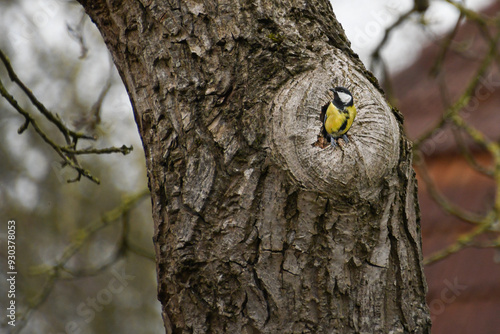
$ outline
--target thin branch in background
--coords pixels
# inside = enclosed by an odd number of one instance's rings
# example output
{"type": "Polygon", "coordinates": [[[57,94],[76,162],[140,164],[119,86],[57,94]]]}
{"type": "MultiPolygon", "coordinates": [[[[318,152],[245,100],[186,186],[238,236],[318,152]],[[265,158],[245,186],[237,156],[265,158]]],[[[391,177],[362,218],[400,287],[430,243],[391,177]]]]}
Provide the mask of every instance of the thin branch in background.
{"type": "Polygon", "coordinates": [[[438,81],[438,85],[440,94],[441,101],[445,109],[449,107],[451,103],[450,92],[449,94],[448,84],[446,80],[446,74],[444,70],[440,69],[435,79],[436,80],[438,81]]]}
{"type": "Polygon", "coordinates": [[[129,242],[127,245],[127,251],[132,253],[136,255],[151,261],[155,261],[155,255],[148,251],[129,242]]]}
{"type": "Polygon", "coordinates": [[[19,79],[12,66],[9,59],[0,48],[0,59],[3,63],[6,69],[12,82],[16,83],[21,89],[28,97],[34,106],[41,112],[44,117],[56,126],[63,135],[68,145],[72,143],[72,144],[76,144],[77,140],[81,138],[82,139],[94,140],[94,138],[86,135],[82,133],[78,133],[71,130],[67,128],[61,120],[59,115],[51,113],[35,96],[27,86],[19,79]]]}
{"type": "Polygon", "coordinates": [[[101,149],[90,148],[74,150],[70,148],[64,147],[59,148],[63,151],[63,152],[74,155],[95,154],[104,154],[117,153],[121,153],[124,155],[130,154],[129,153],[133,150],[133,146],[128,147],[124,145],[120,146],[122,147],[116,148],[118,147],[113,147],[101,149]]]}
{"type": "Polygon", "coordinates": [[[85,12],[82,11],[82,15],[79,22],[75,25],[71,25],[67,22],[67,29],[70,36],[77,41],[80,47],[80,54],[79,59],[83,59],[87,57],[88,53],[89,50],[87,46],[83,35],[84,33],[84,25],[88,17],[85,12]]]}
{"type": "MultiPolygon", "coordinates": [[[[399,17],[392,25],[385,29],[384,35],[381,41],[371,54],[371,59],[370,70],[374,72],[376,65],[381,63],[381,50],[386,44],[393,30],[406,21],[410,15],[416,11],[415,6],[413,8],[406,12],[400,15],[399,17]]],[[[383,82],[384,78],[381,78],[383,82]]]]}
{"type": "MultiPolygon", "coordinates": [[[[481,132],[464,120],[459,111],[468,104],[481,79],[494,60],[498,61],[497,46],[500,39],[500,30],[492,37],[485,25],[492,23],[482,18],[479,14],[469,11],[459,4],[446,0],[445,1],[460,9],[461,15],[477,23],[484,37],[489,43],[488,50],[477,70],[473,78],[469,83],[464,93],[458,98],[454,104],[448,106],[445,110],[440,121],[416,141],[416,149],[438,129],[448,122],[452,122],[457,129],[454,129],[455,138],[460,151],[472,168],[494,179],[496,187],[495,201],[493,207],[484,218],[478,221],[478,217],[473,217],[448,201],[439,193],[429,175],[422,157],[416,164],[432,198],[443,208],[448,212],[466,221],[477,224],[473,230],[459,237],[454,243],[424,259],[424,264],[427,265],[438,261],[467,247],[472,247],[485,244],[477,241],[476,237],[487,232],[497,232],[499,228],[498,223],[500,215],[500,144],[490,140],[481,132]],[[464,130],[475,143],[483,147],[492,155],[494,165],[493,170],[486,169],[478,163],[469,150],[458,130],[464,130]]],[[[433,68],[435,75],[442,70],[444,56],[447,50],[442,50],[438,57],[433,68]]],[[[444,44],[446,49],[450,47],[452,37],[456,34],[454,30],[444,44]]],[[[497,241],[488,243],[489,247],[500,247],[500,237],[497,241]]],[[[442,98],[447,100],[446,95],[442,98]]]]}
{"type": "MultiPolygon", "coordinates": [[[[500,144],[487,140],[483,134],[472,127],[462,119],[459,113],[469,103],[483,76],[494,61],[500,61],[497,55],[497,46],[500,39],[500,32],[491,37],[489,27],[498,27],[500,20],[487,18],[478,13],[468,9],[461,4],[450,0],[443,0],[458,9],[460,14],[452,31],[444,38],[438,55],[430,71],[431,75],[439,78],[439,86],[445,110],[439,120],[414,142],[415,159],[414,163],[427,187],[430,195],[445,211],[464,221],[475,225],[474,229],[461,237],[453,244],[425,259],[424,264],[430,264],[445,258],[449,255],[457,252],[463,248],[477,244],[476,237],[484,232],[497,230],[500,213],[500,144]],[[454,131],[455,138],[460,151],[471,167],[481,173],[494,178],[497,186],[494,206],[485,217],[464,210],[451,202],[439,192],[428,171],[424,159],[419,151],[422,144],[448,123],[453,123],[458,129],[462,129],[472,138],[474,142],[484,147],[493,156],[494,162],[493,170],[481,166],[473,156],[458,133],[454,131]],[[481,33],[489,45],[488,50],[481,60],[475,74],[460,97],[455,102],[451,104],[443,70],[443,66],[447,53],[454,48],[454,40],[464,19],[469,20],[477,24],[481,33]]],[[[370,69],[374,69],[376,65],[380,66],[383,75],[388,78],[388,72],[387,67],[380,53],[393,30],[409,19],[412,13],[417,12],[424,13],[428,7],[428,3],[415,1],[413,8],[400,16],[391,26],[386,29],[382,40],[372,53],[370,69]]],[[[498,242],[490,243],[491,247],[500,246],[500,237],[498,242]]],[[[458,50],[461,56],[464,50],[458,50]]],[[[390,82],[387,82],[389,89],[390,94],[390,82]]]]}
{"type": "Polygon", "coordinates": [[[123,215],[122,220],[122,227],[121,244],[120,248],[123,253],[130,252],[134,254],[149,260],[151,261],[155,261],[155,255],[150,252],[143,249],[135,245],[129,240],[130,232],[130,217],[128,213],[127,215],[123,215]]]}
{"type": "Polygon", "coordinates": [[[484,217],[478,215],[470,212],[465,211],[458,206],[454,204],[439,192],[435,183],[432,179],[430,175],[426,164],[423,157],[414,160],[414,164],[419,172],[419,174],[424,182],[430,195],[440,206],[442,208],[448,213],[466,222],[477,225],[481,223],[484,219],[484,217]]]}
{"type": "MultiPolygon", "coordinates": [[[[95,274],[109,267],[126,253],[119,246],[119,251],[108,261],[93,271],[73,271],[67,268],[67,263],[83,246],[87,244],[91,237],[97,232],[126,216],[143,200],[149,196],[149,190],[145,189],[123,201],[119,206],[114,209],[107,212],[84,228],[78,232],[77,237],[72,240],[71,244],[66,247],[58,261],[52,266],[46,268],[31,270],[35,274],[48,273],[47,279],[44,285],[38,290],[39,292],[29,304],[29,307],[25,314],[20,314],[17,320],[17,324],[12,333],[18,333],[25,327],[31,316],[49,297],[57,281],[63,279],[62,274],[69,273],[76,278],[80,274],[84,275],[95,274]]],[[[122,234],[122,240],[128,237],[122,234]]]]}
{"type": "MultiPolygon", "coordinates": [[[[86,277],[95,276],[101,273],[109,268],[119,260],[126,255],[127,249],[127,239],[130,228],[129,227],[130,210],[126,210],[122,212],[122,216],[117,219],[122,221],[122,232],[118,241],[118,243],[112,255],[102,263],[97,266],[98,267],[86,268],[70,269],[65,266],[61,269],[63,270],[71,275],[70,279],[86,277]]],[[[91,236],[85,233],[83,235],[88,237],[89,240],[91,236]]]]}
{"type": "Polygon", "coordinates": [[[441,118],[435,125],[430,128],[414,142],[414,149],[416,150],[428,139],[450,119],[469,103],[480,81],[495,58],[496,54],[496,44],[500,37],[498,33],[490,43],[489,49],[487,54],[483,59],[478,69],[462,95],[458,98],[456,102],[447,108],[444,112],[441,118]]]}
{"type": "Polygon", "coordinates": [[[18,131],[19,134],[25,131],[30,124],[33,128],[47,144],[49,144],[63,160],[64,165],[68,165],[74,169],[78,172],[78,181],[81,176],[84,176],[88,178],[92,181],[98,184],[100,183],[99,179],[95,178],[89,171],[85,169],[72,157],[67,155],[63,152],[61,147],[51,140],[39,126],[35,119],[26,111],[22,108],[12,95],[9,94],[5,88],[1,80],[0,81],[0,93],[11,105],[15,109],[22,115],[25,117],[25,122],[18,131]]]}
{"type": "Polygon", "coordinates": [[[102,106],[102,104],[112,85],[113,71],[114,67],[113,66],[113,62],[110,54],[108,54],[109,67],[107,80],[100,93],[96,102],[92,105],[91,112],[95,120],[95,125],[100,124],[101,118],[100,114],[102,106]]]}
{"type": "Polygon", "coordinates": [[[437,77],[438,73],[442,72],[442,67],[447,53],[457,33],[464,16],[461,12],[456,22],[454,28],[450,32],[443,40],[443,42],[441,46],[440,51],[432,67],[431,68],[430,73],[433,77],[437,77]]]}
{"type": "Polygon", "coordinates": [[[90,131],[94,131],[101,122],[101,110],[103,102],[109,91],[112,85],[113,72],[114,68],[112,59],[110,54],[108,55],[109,65],[108,76],[106,81],[96,101],[92,106],[88,114],[82,116],[74,122],[75,127],[79,129],[83,127],[90,131]]]}
{"type": "Polygon", "coordinates": [[[490,152],[493,157],[494,162],[493,177],[495,181],[497,187],[495,197],[494,211],[496,215],[497,221],[500,216],[500,144],[489,140],[483,133],[467,123],[463,119],[460,115],[456,114],[452,117],[453,122],[459,127],[465,130],[474,141],[480,145],[484,147],[490,152]]]}
{"type": "MultiPolygon", "coordinates": [[[[448,89],[448,84],[446,80],[443,66],[445,57],[451,45],[453,40],[457,34],[460,25],[464,15],[461,13],[458,18],[453,29],[443,40],[443,42],[440,47],[440,51],[431,69],[430,74],[438,80],[438,84],[440,91],[441,100],[446,109],[450,107],[450,95],[448,89]]],[[[472,155],[463,138],[462,133],[459,128],[453,127],[451,129],[460,152],[470,166],[478,172],[489,177],[493,177],[493,171],[481,166],[472,155]]],[[[491,42],[492,38],[489,34],[485,33],[485,39],[491,42]]]]}
{"type": "Polygon", "coordinates": [[[461,250],[467,247],[472,245],[476,242],[475,238],[480,235],[487,231],[491,230],[491,228],[495,222],[495,215],[491,212],[483,221],[470,232],[462,235],[455,242],[449,246],[425,258],[424,259],[424,265],[429,265],[444,259],[450,255],[456,253],[461,250]]]}
{"type": "Polygon", "coordinates": [[[372,53],[370,58],[371,60],[370,67],[369,65],[371,71],[375,71],[377,64],[380,68],[382,77],[378,79],[383,82],[384,82],[385,90],[389,100],[392,101],[393,99],[393,91],[388,68],[384,60],[381,55],[381,51],[385,46],[390,36],[395,29],[408,20],[412,13],[419,13],[423,15],[429,6],[429,0],[414,0],[414,4],[413,8],[402,14],[398,18],[393,24],[385,29],[384,34],[382,39],[372,53]]]}
{"type": "Polygon", "coordinates": [[[471,168],[480,173],[488,177],[493,178],[494,174],[493,170],[483,166],[475,159],[464,139],[462,133],[457,128],[453,128],[452,132],[454,136],[456,142],[461,154],[465,159],[471,168]]]}
{"type": "Polygon", "coordinates": [[[384,89],[388,99],[391,103],[392,104],[397,104],[395,103],[394,92],[392,82],[390,78],[390,75],[388,67],[385,62],[383,58],[379,58],[378,62],[381,72],[382,79],[384,83],[384,89]]]}
{"type": "Polygon", "coordinates": [[[483,26],[485,26],[489,25],[494,26],[497,24],[496,20],[483,17],[481,14],[473,10],[467,8],[461,4],[461,3],[449,0],[443,0],[446,2],[450,4],[459,10],[459,12],[469,19],[470,20],[479,24],[483,26]]]}
{"type": "MultiPolygon", "coordinates": [[[[133,148],[132,146],[128,147],[124,145],[119,148],[113,147],[102,149],[86,149],[80,150],[76,148],[79,139],[95,140],[94,136],[89,136],[83,133],[70,130],[62,121],[58,115],[51,112],[39,101],[31,91],[17,76],[7,56],[0,49],[0,59],[6,68],[11,80],[19,86],[23,92],[27,95],[31,102],[49,122],[56,126],[65,139],[67,145],[59,145],[46,134],[41,128],[36,120],[29,112],[22,108],[15,98],[10,94],[0,79],[0,93],[15,110],[25,118],[24,124],[19,128],[18,133],[21,134],[31,125],[35,131],[48,145],[52,147],[63,160],[62,165],[69,166],[78,172],[77,176],[73,179],[68,180],[68,182],[75,182],[80,180],[82,176],[98,184],[100,183],[99,179],[92,175],[90,171],[82,167],[75,156],[82,154],[98,154],[121,153],[125,155],[129,153],[133,148]]],[[[103,100],[106,93],[109,89],[109,87],[101,93],[103,100]]]]}
{"type": "Polygon", "coordinates": [[[414,0],[414,7],[415,11],[420,12],[418,13],[423,13],[428,9],[429,5],[429,0],[414,0]]]}
{"type": "Polygon", "coordinates": [[[471,244],[471,247],[482,248],[500,248],[500,237],[494,240],[488,241],[478,241],[471,244]]]}

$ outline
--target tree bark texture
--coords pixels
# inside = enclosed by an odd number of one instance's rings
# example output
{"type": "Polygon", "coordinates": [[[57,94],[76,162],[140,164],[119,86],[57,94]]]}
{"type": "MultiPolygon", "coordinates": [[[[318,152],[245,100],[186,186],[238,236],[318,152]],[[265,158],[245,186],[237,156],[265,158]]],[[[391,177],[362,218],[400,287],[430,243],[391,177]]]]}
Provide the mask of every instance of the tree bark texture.
{"type": "Polygon", "coordinates": [[[328,0],[245,1],[159,0],[79,0],[102,33],[129,93],[146,155],[155,226],[154,240],[157,258],[158,294],[167,333],[428,333],[431,321],[425,301],[426,285],[422,270],[422,259],[415,177],[411,164],[411,147],[403,133],[400,115],[388,105],[376,81],[352,51],[328,0]],[[313,146],[321,132],[320,110],[331,98],[327,88],[347,86],[354,96],[359,115],[350,131],[351,142],[340,149],[313,146]]]}

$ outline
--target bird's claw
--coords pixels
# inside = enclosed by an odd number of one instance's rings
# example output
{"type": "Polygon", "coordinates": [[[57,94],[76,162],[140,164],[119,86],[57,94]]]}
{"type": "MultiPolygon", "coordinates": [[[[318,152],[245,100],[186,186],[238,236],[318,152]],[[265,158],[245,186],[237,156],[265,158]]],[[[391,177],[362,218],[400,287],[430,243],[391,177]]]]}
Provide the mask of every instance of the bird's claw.
{"type": "Polygon", "coordinates": [[[330,135],[329,137],[330,141],[332,147],[334,148],[338,146],[336,142],[336,139],[334,137],[330,135]]]}
{"type": "Polygon", "coordinates": [[[347,145],[349,142],[349,140],[346,134],[342,135],[342,138],[345,142],[347,145]]]}

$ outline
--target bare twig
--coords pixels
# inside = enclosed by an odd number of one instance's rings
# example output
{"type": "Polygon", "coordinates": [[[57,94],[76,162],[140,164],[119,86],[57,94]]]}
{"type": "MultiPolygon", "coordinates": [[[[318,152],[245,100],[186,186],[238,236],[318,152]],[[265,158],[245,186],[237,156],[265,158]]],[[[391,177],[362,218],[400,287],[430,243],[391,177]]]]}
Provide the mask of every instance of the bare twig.
{"type": "Polygon", "coordinates": [[[82,12],[82,15],[78,24],[74,25],[74,26],[67,23],[67,26],[68,32],[72,38],[73,38],[77,41],[80,46],[80,54],[79,58],[82,59],[86,57],[89,51],[87,46],[83,35],[83,31],[84,25],[88,17],[85,12],[82,12]]]}
{"type": "MultiPolygon", "coordinates": [[[[440,119],[420,137],[416,141],[414,146],[416,159],[415,164],[432,198],[447,212],[465,221],[476,225],[471,231],[462,235],[452,244],[426,258],[424,264],[430,264],[441,260],[467,247],[500,247],[500,238],[492,242],[478,242],[477,237],[487,232],[498,232],[498,223],[500,215],[500,143],[490,140],[480,131],[474,127],[461,116],[460,111],[467,106],[486,72],[494,61],[498,61],[497,46],[500,39],[500,32],[498,28],[500,20],[487,18],[480,14],[466,8],[462,4],[449,0],[443,0],[460,10],[460,16],[453,30],[446,38],[431,70],[431,74],[437,77],[442,71],[445,55],[451,48],[461,22],[465,18],[477,24],[483,37],[488,42],[488,49],[480,62],[479,66],[461,96],[453,103],[449,103],[448,93],[444,81],[440,81],[441,96],[446,107],[440,119]],[[435,184],[430,177],[423,157],[419,157],[418,150],[424,141],[430,138],[437,131],[449,123],[454,125],[453,132],[460,151],[471,167],[477,171],[493,178],[496,184],[495,200],[493,206],[487,214],[483,217],[471,213],[464,210],[451,202],[439,192],[435,184]],[[465,144],[461,135],[461,131],[465,132],[474,142],[484,148],[493,158],[493,168],[489,169],[480,165],[465,144]],[[496,32],[493,36],[488,28],[496,27],[496,32]]],[[[438,79],[445,79],[441,74],[438,79]]]]}
{"type": "Polygon", "coordinates": [[[454,128],[453,133],[460,152],[467,162],[474,170],[488,177],[493,178],[494,174],[494,171],[483,166],[478,162],[470,151],[469,147],[466,144],[460,131],[454,128]]]}
{"type": "Polygon", "coordinates": [[[425,184],[430,195],[445,211],[454,216],[466,222],[473,224],[480,224],[484,219],[484,218],[471,212],[467,212],[451,202],[444,196],[440,193],[430,175],[423,157],[414,161],[415,165],[420,173],[420,175],[425,184]]]}
{"type": "MultiPolygon", "coordinates": [[[[82,176],[98,184],[100,183],[99,179],[92,175],[90,171],[82,167],[76,157],[77,155],[88,154],[102,154],[117,153],[128,154],[133,148],[132,146],[128,147],[124,145],[119,148],[113,147],[102,149],[86,148],[88,149],[76,149],[77,144],[79,139],[84,139],[95,140],[94,136],[89,136],[83,133],[70,130],[62,121],[58,115],[51,112],[39,101],[31,91],[19,78],[16,74],[7,56],[0,49],[0,59],[6,68],[11,80],[18,85],[21,89],[28,97],[32,103],[48,121],[55,125],[64,137],[67,145],[59,145],[44,132],[36,120],[29,112],[22,108],[15,98],[8,92],[0,79],[0,93],[15,110],[25,118],[24,124],[19,128],[18,133],[21,134],[31,125],[35,131],[63,160],[63,166],[69,166],[77,171],[77,176],[67,182],[72,182],[79,181],[82,176]]],[[[103,99],[109,89],[110,79],[99,96],[99,109],[103,99]]]]}
{"type": "MultiPolygon", "coordinates": [[[[74,277],[79,277],[79,275],[89,275],[96,274],[112,265],[125,253],[120,243],[118,252],[108,261],[95,270],[89,271],[73,271],[66,267],[68,262],[89,240],[95,233],[117,221],[121,218],[128,215],[135,206],[149,195],[149,190],[145,189],[123,201],[118,207],[104,214],[98,219],[83,229],[78,232],[77,237],[73,239],[71,243],[64,251],[56,264],[47,268],[40,268],[32,271],[37,274],[47,273],[48,277],[44,285],[39,289],[39,293],[32,300],[26,313],[19,316],[18,321],[13,333],[18,333],[22,330],[33,313],[39,307],[48,299],[57,281],[62,279],[62,273],[68,273],[74,277]]],[[[125,241],[128,236],[128,234],[122,237],[125,241]]]]}
{"type": "Polygon", "coordinates": [[[456,22],[454,28],[450,32],[444,39],[439,53],[432,67],[431,68],[430,72],[432,76],[436,77],[439,72],[441,71],[444,60],[452,42],[457,33],[464,16],[461,12],[456,22]]]}
{"type": "Polygon", "coordinates": [[[447,108],[439,121],[422,135],[414,142],[414,149],[418,149],[422,144],[422,143],[433,135],[437,129],[441,128],[452,116],[456,114],[469,103],[474,92],[482,77],[495,58],[496,52],[496,44],[500,38],[500,34],[497,33],[494,39],[490,42],[490,46],[487,54],[482,61],[472,80],[469,83],[465,91],[455,103],[447,108]]]}
{"type": "Polygon", "coordinates": [[[452,254],[456,253],[461,250],[468,246],[473,245],[475,241],[474,239],[481,234],[489,230],[494,222],[495,222],[494,215],[490,214],[476,227],[470,232],[465,234],[460,237],[451,245],[429,256],[424,259],[424,265],[428,265],[442,260],[448,256],[452,254]]]}
{"type": "Polygon", "coordinates": [[[415,6],[413,8],[406,12],[400,15],[398,19],[390,26],[385,30],[384,35],[381,41],[371,54],[371,62],[370,69],[373,71],[376,64],[380,62],[381,58],[380,53],[382,49],[385,45],[393,30],[400,25],[406,21],[410,15],[416,11],[415,6]]]}

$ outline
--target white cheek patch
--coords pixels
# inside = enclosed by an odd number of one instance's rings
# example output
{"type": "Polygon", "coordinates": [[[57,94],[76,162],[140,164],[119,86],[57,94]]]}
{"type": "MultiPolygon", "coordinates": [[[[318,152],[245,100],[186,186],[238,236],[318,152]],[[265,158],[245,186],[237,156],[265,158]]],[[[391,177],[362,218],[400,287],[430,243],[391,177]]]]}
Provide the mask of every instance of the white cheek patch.
{"type": "Polygon", "coordinates": [[[341,92],[337,92],[338,95],[343,104],[347,104],[346,105],[350,103],[352,99],[352,97],[348,94],[341,92]]]}

